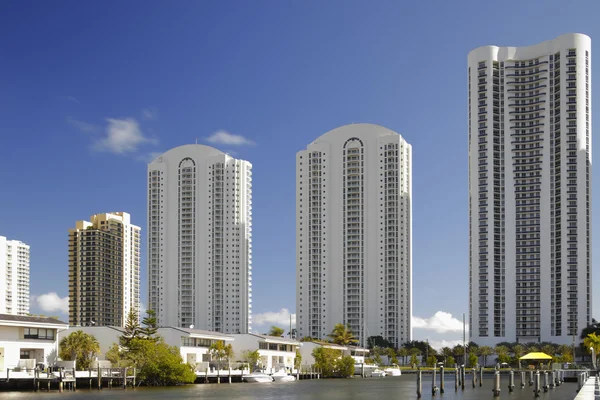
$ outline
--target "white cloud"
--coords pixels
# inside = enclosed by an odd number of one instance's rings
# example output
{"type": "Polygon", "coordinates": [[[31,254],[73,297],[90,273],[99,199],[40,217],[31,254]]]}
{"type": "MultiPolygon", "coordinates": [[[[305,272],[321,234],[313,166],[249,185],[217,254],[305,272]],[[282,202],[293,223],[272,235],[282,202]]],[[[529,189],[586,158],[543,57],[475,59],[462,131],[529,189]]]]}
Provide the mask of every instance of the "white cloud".
{"type": "Polygon", "coordinates": [[[206,138],[206,142],[207,141],[212,144],[217,144],[238,146],[249,145],[254,145],[255,143],[241,135],[232,134],[228,132],[224,131],[217,131],[210,136],[206,138]]]}
{"type": "Polygon", "coordinates": [[[142,111],[142,119],[145,120],[153,120],[157,119],[158,115],[157,110],[154,108],[144,108],[142,111]]]}
{"type": "Polygon", "coordinates": [[[148,143],[156,144],[158,140],[145,137],[141,130],[137,121],[134,118],[122,119],[107,118],[106,136],[94,143],[94,148],[101,151],[106,151],[118,154],[122,154],[136,152],[141,144],[148,143]]]}
{"type": "MultiPolygon", "coordinates": [[[[290,312],[287,308],[283,308],[276,312],[267,312],[255,314],[252,315],[252,321],[253,327],[259,326],[262,327],[269,327],[273,325],[284,327],[289,327],[290,321],[290,312]]],[[[296,315],[291,313],[292,317],[292,326],[295,326],[296,320],[296,315]]]]}
{"type": "MultiPolygon", "coordinates": [[[[431,318],[423,318],[415,316],[412,317],[412,324],[413,328],[418,329],[432,330],[439,333],[454,332],[463,332],[463,324],[461,320],[453,317],[451,313],[441,311],[437,311],[431,318]]],[[[468,325],[467,330],[468,332],[468,325]]]]}
{"type": "Polygon", "coordinates": [[[100,131],[100,127],[93,124],[78,120],[72,117],[68,116],[66,119],[67,123],[80,131],[84,133],[92,133],[100,131]]]}
{"type": "Polygon", "coordinates": [[[145,154],[142,154],[136,157],[136,160],[149,164],[150,163],[163,154],[165,154],[162,152],[149,152],[145,154]]]}
{"type": "Polygon", "coordinates": [[[40,295],[33,295],[31,298],[31,302],[37,305],[42,311],[50,313],[55,312],[60,312],[68,315],[69,303],[69,298],[68,296],[61,298],[58,294],[54,292],[44,294],[40,295]]]}

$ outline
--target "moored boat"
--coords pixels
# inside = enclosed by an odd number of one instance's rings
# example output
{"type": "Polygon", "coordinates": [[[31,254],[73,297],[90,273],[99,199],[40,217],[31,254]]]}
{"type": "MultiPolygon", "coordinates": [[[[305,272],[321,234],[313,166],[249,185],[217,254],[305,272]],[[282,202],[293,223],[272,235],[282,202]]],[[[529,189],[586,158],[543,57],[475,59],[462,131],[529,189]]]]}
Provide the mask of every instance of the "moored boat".
{"type": "Polygon", "coordinates": [[[273,378],[269,375],[261,372],[253,372],[253,373],[246,375],[245,374],[243,378],[246,382],[253,383],[266,383],[273,382],[273,378]]]}
{"type": "Polygon", "coordinates": [[[387,375],[392,376],[401,376],[401,370],[397,367],[389,367],[384,370],[384,371],[387,375]]]}
{"type": "Polygon", "coordinates": [[[372,378],[373,377],[384,377],[388,374],[382,370],[378,368],[371,373],[372,378]]]}
{"type": "Polygon", "coordinates": [[[286,371],[283,369],[281,369],[275,373],[271,375],[274,381],[277,382],[288,382],[295,381],[296,379],[293,375],[288,375],[286,371]]]}

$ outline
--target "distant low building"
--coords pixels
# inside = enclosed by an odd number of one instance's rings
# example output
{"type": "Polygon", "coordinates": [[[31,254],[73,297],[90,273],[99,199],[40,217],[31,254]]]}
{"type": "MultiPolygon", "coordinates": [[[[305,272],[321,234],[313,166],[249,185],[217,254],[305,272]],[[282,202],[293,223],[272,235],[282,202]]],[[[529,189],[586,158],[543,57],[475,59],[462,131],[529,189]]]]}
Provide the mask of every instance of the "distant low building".
{"type": "Polygon", "coordinates": [[[234,334],[234,343],[233,341],[234,357],[237,360],[244,360],[246,351],[252,352],[258,350],[260,357],[260,365],[267,373],[276,372],[281,368],[293,370],[296,356],[296,350],[302,345],[299,341],[292,339],[256,334],[234,334]]]}
{"type": "Polygon", "coordinates": [[[57,359],[58,347],[58,337],[61,332],[68,329],[68,324],[53,318],[9,315],[11,314],[0,314],[0,372],[4,372],[8,369],[13,369],[25,365],[33,367],[40,363],[47,365],[52,364],[57,359]],[[22,360],[33,360],[28,362],[22,360]]]}
{"type": "Polygon", "coordinates": [[[370,354],[368,349],[356,346],[344,346],[332,343],[316,341],[312,342],[301,342],[300,353],[302,357],[302,365],[311,365],[315,363],[315,359],[313,355],[314,350],[320,347],[332,349],[340,351],[342,356],[350,356],[354,359],[356,364],[360,364],[365,362],[365,358],[370,354]]]}

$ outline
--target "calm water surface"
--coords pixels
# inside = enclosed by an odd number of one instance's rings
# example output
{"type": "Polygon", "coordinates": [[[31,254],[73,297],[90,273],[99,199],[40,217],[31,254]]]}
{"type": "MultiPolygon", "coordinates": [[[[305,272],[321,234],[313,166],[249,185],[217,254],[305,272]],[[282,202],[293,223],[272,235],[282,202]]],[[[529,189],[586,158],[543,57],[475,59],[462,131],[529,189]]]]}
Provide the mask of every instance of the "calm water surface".
{"type": "MultiPolygon", "coordinates": [[[[416,375],[406,375],[401,377],[340,379],[334,380],[309,380],[287,383],[271,383],[263,384],[257,383],[213,384],[201,384],[172,388],[141,388],[125,391],[118,389],[97,391],[81,390],[74,392],[20,392],[0,393],[0,399],[63,399],[67,400],[78,399],[145,399],[152,400],[173,398],[180,400],[203,399],[284,400],[317,399],[346,400],[358,399],[379,400],[416,399],[416,375]]],[[[484,378],[483,387],[474,389],[470,386],[466,386],[464,391],[454,392],[454,377],[445,380],[446,392],[442,395],[438,393],[434,398],[447,400],[456,399],[472,400],[485,399],[494,400],[492,393],[492,377],[484,378]]],[[[565,383],[559,387],[540,394],[540,400],[573,400],[575,396],[576,383],[565,383]]],[[[509,393],[507,380],[502,381],[500,399],[521,400],[534,398],[532,387],[527,386],[520,390],[519,381],[515,376],[515,392],[509,393]]],[[[423,376],[423,400],[431,400],[431,376],[423,376]]]]}

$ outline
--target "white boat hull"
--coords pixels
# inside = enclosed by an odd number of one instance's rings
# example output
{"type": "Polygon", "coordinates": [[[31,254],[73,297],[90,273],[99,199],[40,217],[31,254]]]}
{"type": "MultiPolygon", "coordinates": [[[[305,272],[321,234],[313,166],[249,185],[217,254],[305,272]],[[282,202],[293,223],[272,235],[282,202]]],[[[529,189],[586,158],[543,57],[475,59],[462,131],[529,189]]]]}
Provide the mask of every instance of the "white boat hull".
{"type": "Polygon", "coordinates": [[[401,371],[399,369],[395,369],[391,368],[393,369],[387,369],[384,371],[387,375],[392,376],[401,376],[401,371]]]}
{"type": "Polygon", "coordinates": [[[380,370],[376,370],[371,373],[372,378],[373,377],[385,377],[387,375],[386,372],[380,370]]]}
{"type": "Polygon", "coordinates": [[[273,378],[275,382],[291,382],[296,380],[297,379],[293,376],[289,375],[273,375],[273,378]]]}
{"type": "Polygon", "coordinates": [[[250,374],[243,377],[243,378],[246,382],[253,383],[268,383],[273,382],[273,378],[271,376],[264,374],[260,374],[252,375],[254,374],[250,374]]]}

